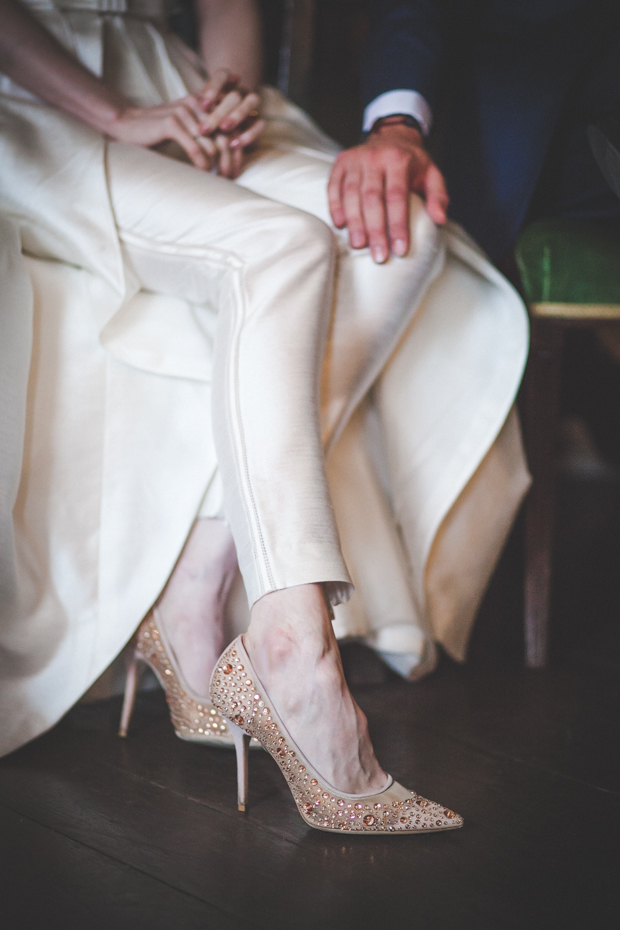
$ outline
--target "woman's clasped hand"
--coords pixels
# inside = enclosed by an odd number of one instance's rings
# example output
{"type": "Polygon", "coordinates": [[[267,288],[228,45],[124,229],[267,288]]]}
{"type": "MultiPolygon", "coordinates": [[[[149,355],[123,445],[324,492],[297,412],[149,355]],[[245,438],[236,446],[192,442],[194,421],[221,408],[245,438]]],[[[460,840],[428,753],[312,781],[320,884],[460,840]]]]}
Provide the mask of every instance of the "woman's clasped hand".
{"type": "Polygon", "coordinates": [[[113,140],[152,148],[166,141],[174,141],[183,149],[194,166],[201,170],[210,171],[215,169],[220,176],[236,179],[242,168],[244,151],[256,141],[264,127],[264,122],[259,116],[260,99],[258,94],[248,90],[241,85],[239,76],[222,67],[206,82],[199,94],[190,94],[177,100],[150,107],[142,107],[121,104],[101,129],[113,140]]]}

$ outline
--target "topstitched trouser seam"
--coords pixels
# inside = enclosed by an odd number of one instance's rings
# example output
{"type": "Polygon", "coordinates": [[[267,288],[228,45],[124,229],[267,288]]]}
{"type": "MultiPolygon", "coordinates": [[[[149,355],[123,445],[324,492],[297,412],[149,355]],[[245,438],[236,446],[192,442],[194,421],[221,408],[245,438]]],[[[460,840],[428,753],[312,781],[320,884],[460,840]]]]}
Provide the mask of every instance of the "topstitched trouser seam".
{"type": "MultiPolygon", "coordinates": [[[[239,452],[236,444],[233,440],[233,450],[237,467],[242,474],[246,484],[248,497],[252,508],[255,522],[255,533],[258,538],[263,559],[263,564],[270,590],[275,590],[276,586],[261,528],[259,515],[251,481],[240,406],[239,368],[238,361],[240,335],[243,327],[242,323],[245,316],[245,298],[240,271],[235,271],[234,276],[238,299],[233,301],[234,312],[236,317],[241,317],[240,325],[235,327],[234,350],[229,353],[229,364],[232,370],[231,376],[232,384],[234,422],[238,431],[242,465],[239,465],[239,452]]],[[[247,504],[244,494],[243,503],[247,514],[247,504]]],[[[251,530],[252,520],[248,517],[248,524],[251,530]]],[[[253,537],[253,546],[256,553],[256,545],[253,537]]]]}
{"type": "MultiPolygon", "coordinates": [[[[257,565],[259,552],[262,556],[261,574],[265,575],[270,589],[275,591],[276,585],[262,531],[258,509],[252,486],[240,406],[239,367],[238,363],[239,343],[245,315],[245,294],[242,278],[243,259],[233,253],[226,254],[220,249],[198,245],[183,245],[150,239],[132,232],[120,230],[120,238],[125,244],[151,253],[177,255],[189,260],[202,262],[206,261],[227,267],[233,274],[233,296],[232,305],[234,317],[233,336],[227,366],[230,370],[231,422],[236,427],[230,430],[231,440],[236,469],[241,478],[238,484],[257,565]],[[235,440],[235,428],[238,432],[238,444],[235,440]]],[[[264,594],[264,578],[261,578],[261,589],[264,594]]]]}

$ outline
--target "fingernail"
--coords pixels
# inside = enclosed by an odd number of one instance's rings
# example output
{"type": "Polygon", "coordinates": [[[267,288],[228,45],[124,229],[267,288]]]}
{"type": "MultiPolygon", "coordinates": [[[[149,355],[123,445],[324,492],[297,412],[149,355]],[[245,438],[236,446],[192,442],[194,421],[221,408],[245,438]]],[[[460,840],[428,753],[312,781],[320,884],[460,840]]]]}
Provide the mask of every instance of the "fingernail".
{"type": "Polygon", "coordinates": [[[405,255],[407,250],[407,244],[405,240],[399,239],[393,243],[393,251],[395,255],[401,257],[405,255]]]}
{"type": "Polygon", "coordinates": [[[385,252],[382,248],[376,247],[372,249],[372,257],[376,263],[382,263],[386,260],[387,256],[385,252]]]}
{"type": "Polygon", "coordinates": [[[353,233],[350,238],[351,246],[354,248],[361,248],[365,245],[365,241],[364,236],[360,233],[353,233]]]}
{"type": "Polygon", "coordinates": [[[239,147],[241,143],[239,138],[231,140],[230,145],[231,148],[235,148],[239,147]]]}
{"type": "Polygon", "coordinates": [[[235,121],[226,119],[228,120],[221,121],[223,122],[220,124],[220,128],[224,131],[228,131],[236,125],[235,121]]]}

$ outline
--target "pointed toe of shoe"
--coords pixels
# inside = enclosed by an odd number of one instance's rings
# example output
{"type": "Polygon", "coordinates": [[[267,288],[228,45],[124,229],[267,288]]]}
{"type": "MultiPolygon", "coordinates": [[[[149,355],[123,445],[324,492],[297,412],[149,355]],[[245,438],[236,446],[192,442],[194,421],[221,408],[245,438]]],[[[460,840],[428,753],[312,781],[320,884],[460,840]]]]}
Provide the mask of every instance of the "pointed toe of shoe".
{"type": "Polygon", "coordinates": [[[463,825],[463,818],[445,806],[425,798],[394,781],[390,787],[373,799],[373,807],[377,813],[377,824],[383,831],[409,833],[434,832],[459,828],[463,825]]]}
{"type": "Polygon", "coordinates": [[[415,816],[411,818],[413,822],[413,830],[429,830],[433,831],[457,829],[463,826],[464,820],[460,815],[445,806],[417,795],[415,800],[414,811],[415,816]]]}

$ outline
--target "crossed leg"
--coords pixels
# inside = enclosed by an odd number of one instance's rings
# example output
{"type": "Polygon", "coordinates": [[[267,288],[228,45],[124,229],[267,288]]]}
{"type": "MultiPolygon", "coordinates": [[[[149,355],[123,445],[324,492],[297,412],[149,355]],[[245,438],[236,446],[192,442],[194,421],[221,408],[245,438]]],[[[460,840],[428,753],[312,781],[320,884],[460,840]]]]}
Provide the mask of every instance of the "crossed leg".
{"type": "MultiPolygon", "coordinates": [[[[111,144],[108,162],[111,196],[126,260],[145,288],[205,304],[217,301],[218,323],[213,381],[214,431],[229,520],[252,610],[246,642],[261,677],[299,744],[331,783],[352,793],[382,789],[386,779],[374,756],[365,721],[346,687],[324,594],[335,604],[349,595],[351,585],[341,554],[325,475],[323,446],[334,440],[383,364],[409,319],[419,280],[403,262],[387,280],[365,255],[339,262],[338,288],[334,291],[336,256],[333,234],[321,219],[147,152],[111,144]],[[322,419],[319,415],[321,363],[326,342],[322,419]]],[[[192,624],[171,624],[170,636],[183,666],[192,624]]],[[[198,533],[197,528],[187,547],[188,560],[198,533]]],[[[176,584],[170,584],[167,595],[171,607],[176,584]]],[[[206,621],[195,612],[197,626],[206,621]]],[[[435,255],[429,247],[427,266],[435,255]]]]}

